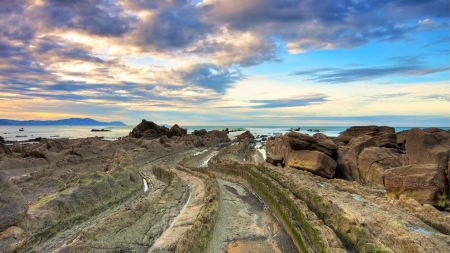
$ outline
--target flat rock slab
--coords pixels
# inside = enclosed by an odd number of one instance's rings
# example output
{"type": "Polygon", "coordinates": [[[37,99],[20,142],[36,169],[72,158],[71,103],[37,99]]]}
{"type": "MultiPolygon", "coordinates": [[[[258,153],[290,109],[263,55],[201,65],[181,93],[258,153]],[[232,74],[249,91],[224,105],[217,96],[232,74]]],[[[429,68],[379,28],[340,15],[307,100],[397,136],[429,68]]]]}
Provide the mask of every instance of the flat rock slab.
{"type": "Polygon", "coordinates": [[[210,248],[208,252],[214,253],[227,252],[239,253],[248,252],[298,252],[291,239],[269,210],[260,202],[258,198],[241,185],[223,180],[217,179],[219,185],[221,202],[219,215],[210,248]]]}
{"type": "Polygon", "coordinates": [[[148,251],[149,253],[156,252],[160,252],[165,250],[169,250],[175,247],[177,243],[182,236],[187,230],[191,228],[195,221],[200,211],[204,204],[203,200],[205,193],[205,188],[202,180],[201,179],[183,171],[177,170],[171,170],[176,173],[182,180],[186,182],[190,190],[190,195],[188,200],[185,206],[181,210],[179,214],[174,219],[170,227],[165,230],[154,243],[148,251]]]}

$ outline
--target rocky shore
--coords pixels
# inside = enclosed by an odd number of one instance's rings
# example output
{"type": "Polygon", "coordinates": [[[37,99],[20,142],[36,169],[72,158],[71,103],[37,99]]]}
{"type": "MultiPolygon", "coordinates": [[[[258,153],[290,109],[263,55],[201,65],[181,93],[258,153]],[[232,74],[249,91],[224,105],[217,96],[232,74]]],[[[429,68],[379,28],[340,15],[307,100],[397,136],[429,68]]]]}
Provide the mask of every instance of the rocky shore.
{"type": "Polygon", "coordinates": [[[35,143],[6,145],[0,140],[0,252],[7,252],[447,252],[450,247],[450,203],[449,198],[450,132],[438,128],[414,129],[397,133],[393,128],[384,126],[357,126],[348,128],[337,137],[330,137],[318,132],[312,136],[295,132],[274,136],[255,136],[247,131],[239,134],[231,141],[228,130],[216,131],[197,130],[187,135],[187,130],[177,125],[168,128],[143,119],[127,136],[110,142],[99,138],[69,139],[41,139],[35,143]],[[267,142],[261,146],[261,137],[267,142]]]}

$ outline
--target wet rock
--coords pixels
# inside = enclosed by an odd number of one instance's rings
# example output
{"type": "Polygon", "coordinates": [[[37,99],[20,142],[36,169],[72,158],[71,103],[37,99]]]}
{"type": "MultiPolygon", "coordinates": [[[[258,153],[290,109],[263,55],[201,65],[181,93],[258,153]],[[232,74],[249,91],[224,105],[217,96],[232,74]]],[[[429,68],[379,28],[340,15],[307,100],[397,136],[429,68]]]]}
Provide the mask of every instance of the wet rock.
{"type": "Polygon", "coordinates": [[[423,204],[427,204],[444,207],[447,198],[449,185],[443,169],[436,164],[418,164],[414,165],[410,165],[394,168],[385,172],[385,185],[387,197],[391,199],[398,199],[400,195],[405,194],[408,198],[412,198],[423,204]]]}
{"type": "Polygon", "coordinates": [[[275,155],[269,152],[267,152],[266,162],[276,166],[279,164],[283,164],[283,156],[281,155],[275,155]]]}
{"type": "Polygon", "coordinates": [[[379,147],[393,148],[397,148],[397,138],[394,127],[382,126],[352,126],[340,134],[337,139],[345,143],[349,143],[351,139],[355,138],[361,135],[368,135],[374,138],[375,141],[379,147]]]}
{"type": "Polygon", "coordinates": [[[400,195],[399,200],[391,200],[391,203],[395,206],[403,208],[407,210],[427,224],[442,233],[450,236],[450,215],[446,215],[445,213],[438,210],[434,207],[428,204],[421,205],[420,203],[413,199],[409,198],[405,195],[400,195]]]}
{"type": "Polygon", "coordinates": [[[335,170],[337,165],[335,160],[321,152],[316,151],[302,150],[295,150],[291,152],[288,157],[284,157],[286,165],[295,168],[302,170],[308,171],[314,174],[327,178],[333,178],[335,174],[335,170]]]}
{"type": "Polygon", "coordinates": [[[450,148],[450,133],[446,131],[439,129],[435,128],[431,128],[423,130],[416,128],[414,128],[409,131],[406,139],[406,143],[405,147],[406,153],[409,159],[409,164],[439,164],[443,168],[447,168],[448,164],[450,148]]]}
{"type": "Polygon", "coordinates": [[[169,129],[168,128],[164,126],[160,126],[151,121],[146,121],[144,118],[141,123],[140,123],[130,132],[129,137],[140,138],[150,139],[151,138],[158,138],[169,133],[169,129]]]}
{"type": "Polygon", "coordinates": [[[7,180],[1,177],[0,178],[0,218],[0,232],[3,231],[9,227],[14,225],[18,223],[24,219],[28,208],[28,205],[26,201],[19,188],[11,183],[7,180]]]}
{"type": "Polygon", "coordinates": [[[399,166],[406,165],[407,160],[405,155],[397,153],[397,150],[377,147],[367,147],[361,151],[361,152],[358,156],[358,166],[360,177],[361,182],[365,184],[376,184],[384,187],[384,174],[386,170],[396,167],[401,167],[399,166]]]}

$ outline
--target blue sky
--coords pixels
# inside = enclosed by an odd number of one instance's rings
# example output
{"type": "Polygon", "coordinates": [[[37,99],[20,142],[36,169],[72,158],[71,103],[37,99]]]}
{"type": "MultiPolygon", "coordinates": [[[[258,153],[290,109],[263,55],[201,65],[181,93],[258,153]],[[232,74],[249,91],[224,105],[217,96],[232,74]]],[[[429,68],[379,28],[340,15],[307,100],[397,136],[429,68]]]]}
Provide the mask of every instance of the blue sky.
{"type": "Polygon", "coordinates": [[[0,118],[23,120],[57,119],[73,117],[88,117],[103,121],[119,120],[135,126],[142,118],[160,123],[188,125],[335,125],[450,126],[449,0],[409,1],[305,0],[247,0],[243,1],[213,0],[194,1],[184,0],[72,0],[18,0],[0,2],[0,118]]]}

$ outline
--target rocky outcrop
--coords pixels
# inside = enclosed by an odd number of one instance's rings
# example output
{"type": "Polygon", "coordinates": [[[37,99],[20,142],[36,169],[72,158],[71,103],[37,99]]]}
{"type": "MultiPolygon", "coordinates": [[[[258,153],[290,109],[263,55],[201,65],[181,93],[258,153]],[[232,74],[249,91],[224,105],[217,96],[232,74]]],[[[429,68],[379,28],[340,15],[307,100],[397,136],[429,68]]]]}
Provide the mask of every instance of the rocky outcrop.
{"type": "Polygon", "coordinates": [[[369,147],[362,150],[358,157],[359,178],[361,181],[361,183],[368,184],[376,184],[384,187],[384,175],[387,170],[395,167],[399,167],[406,164],[407,159],[405,155],[398,153],[396,149],[391,149],[375,147],[369,147]]]}
{"type": "Polygon", "coordinates": [[[71,226],[90,217],[105,207],[109,207],[119,203],[124,199],[142,188],[142,179],[134,165],[133,161],[128,153],[122,149],[118,149],[106,168],[106,172],[95,172],[82,175],[61,185],[58,192],[43,198],[30,206],[27,215],[29,218],[29,226],[30,232],[36,236],[40,236],[44,234],[52,234],[68,226],[71,226]]]}
{"type": "Polygon", "coordinates": [[[299,169],[309,171],[313,173],[327,178],[331,178],[335,176],[336,163],[332,157],[335,156],[338,149],[337,145],[332,141],[328,139],[317,139],[308,135],[295,132],[290,132],[282,136],[272,137],[267,140],[266,147],[266,152],[276,155],[281,155],[284,159],[284,163],[288,166],[299,169]]]}
{"type": "Polygon", "coordinates": [[[140,138],[150,139],[151,138],[158,138],[169,133],[170,130],[166,127],[164,126],[160,126],[155,123],[151,121],[146,121],[144,118],[141,123],[140,123],[130,132],[129,137],[140,138]]]}
{"type": "Polygon", "coordinates": [[[177,136],[182,137],[186,135],[187,135],[187,129],[182,128],[175,124],[169,131],[167,134],[167,137],[172,138],[173,136],[177,136]]]}
{"type": "Polygon", "coordinates": [[[251,133],[250,131],[245,131],[245,132],[237,136],[236,137],[236,138],[238,142],[245,141],[254,141],[255,139],[255,138],[251,133]]]}
{"type": "Polygon", "coordinates": [[[391,199],[398,199],[400,195],[406,195],[406,197],[412,198],[423,204],[429,204],[437,206],[444,207],[448,196],[448,181],[443,169],[438,164],[418,164],[414,165],[410,165],[391,169],[385,173],[385,185],[387,197],[391,199]]]}
{"type": "Polygon", "coordinates": [[[431,128],[423,130],[416,128],[412,128],[414,129],[409,130],[406,140],[405,150],[409,160],[409,164],[439,164],[442,168],[446,168],[449,159],[450,145],[450,133],[446,131],[439,129],[435,128],[431,128]]]}
{"type": "Polygon", "coordinates": [[[375,142],[376,142],[377,146],[381,147],[392,148],[397,148],[397,136],[394,128],[386,126],[352,126],[340,134],[337,139],[345,143],[349,143],[352,139],[357,137],[361,135],[368,135],[374,138],[375,142]]]}
{"type": "Polygon", "coordinates": [[[359,155],[365,148],[370,147],[377,147],[373,137],[366,135],[360,135],[349,142],[348,148],[340,148],[338,153],[337,166],[338,174],[345,178],[345,179],[360,182],[362,182],[361,177],[358,166],[358,159],[359,155]]]}
{"type": "Polygon", "coordinates": [[[0,176],[0,218],[0,232],[4,231],[9,227],[15,225],[24,219],[28,208],[28,204],[26,201],[19,188],[0,176]]]}

